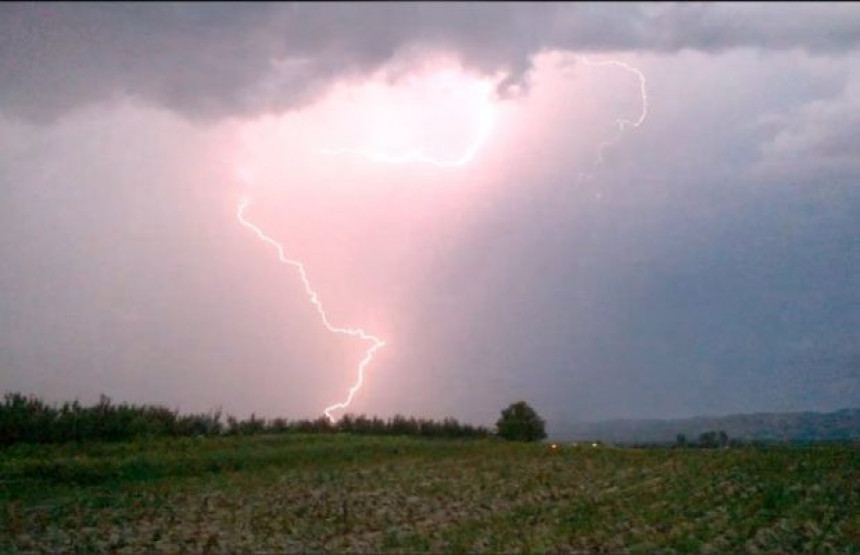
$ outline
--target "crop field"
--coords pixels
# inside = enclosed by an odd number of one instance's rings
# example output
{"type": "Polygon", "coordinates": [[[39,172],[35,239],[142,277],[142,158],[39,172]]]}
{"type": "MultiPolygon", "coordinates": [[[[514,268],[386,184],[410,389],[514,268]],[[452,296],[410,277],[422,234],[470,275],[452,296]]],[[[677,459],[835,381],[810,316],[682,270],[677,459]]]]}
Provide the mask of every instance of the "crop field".
{"type": "Polygon", "coordinates": [[[0,549],[4,552],[58,550],[137,552],[148,549],[162,551],[396,551],[672,552],[860,552],[860,448],[851,445],[723,449],[646,449],[511,443],[489,440],[468,441],[362,437],[341,434],[291,435],[164,440],[43,446],[17,445],[0,451],[0,549]]]}

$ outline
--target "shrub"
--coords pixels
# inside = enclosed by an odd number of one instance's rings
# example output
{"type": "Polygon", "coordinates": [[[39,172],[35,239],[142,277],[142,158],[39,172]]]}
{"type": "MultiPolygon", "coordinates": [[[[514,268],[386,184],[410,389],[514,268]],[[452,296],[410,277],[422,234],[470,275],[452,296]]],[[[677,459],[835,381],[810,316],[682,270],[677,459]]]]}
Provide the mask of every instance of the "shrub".
{"type": "Polygon", "coordinates": [[[518,401],[502,411],[501,416],[496,425],[498,435],[504,439],[518,441],[537,441],[546,437],[544,420],[524,401],[518,401]]]}

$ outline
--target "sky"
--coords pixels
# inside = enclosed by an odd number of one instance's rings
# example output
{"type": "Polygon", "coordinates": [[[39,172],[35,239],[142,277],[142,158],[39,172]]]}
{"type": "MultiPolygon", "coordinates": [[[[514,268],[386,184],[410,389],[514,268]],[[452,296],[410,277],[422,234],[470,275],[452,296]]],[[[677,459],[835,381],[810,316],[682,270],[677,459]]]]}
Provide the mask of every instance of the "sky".
{"type": "Polygon", "coordinates": [[[622,418],[672,418],[745,412],[832,410],[860,405],[860,4],[822,3],[567,3],[159,4],[5,3],[0,13],[0,389],[36,394],[53,402],[73,399],[162,404],[186,412],[220,409],[233,414],[314,418],[347,398],[374,337],[380,342],[346,411],[387,416],[398,413],[492,424],[507,404],[526,399],[557,430],[567,422],[622,418]],[[364,331],[332,334],[309,296],[296,265],[300,263],[331,328],[364,331]]]}

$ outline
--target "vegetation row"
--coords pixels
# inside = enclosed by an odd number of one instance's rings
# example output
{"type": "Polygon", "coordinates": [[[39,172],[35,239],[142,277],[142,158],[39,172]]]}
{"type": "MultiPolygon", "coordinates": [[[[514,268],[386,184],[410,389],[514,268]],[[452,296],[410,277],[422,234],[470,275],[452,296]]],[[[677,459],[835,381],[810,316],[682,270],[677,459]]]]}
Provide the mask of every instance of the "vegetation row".
{"type": "Polygon", "coordinates": [[[493,434],[488,428],[461,423],[452,418],[437,420],[396,416],[388,419],[347,414],[334,423],[326,418],[294,420],[282,418],[267,419],[253,415],[241,420],[229,415],[223,420],[221,411],[193,414],[183,414],[162,406],[150,405],[114,404],[103,394],[98,403],[86,407],[77,401],[60,404],[50,404],[36,397],[14,392],[5,394],[0,409],[0,446],[7,446],[17,443],[59,443],[77,441],[123,441],[148,437],[167,437],[341,432],[372,435],[403,435],[433,438],[484,438],[493,434]]]}

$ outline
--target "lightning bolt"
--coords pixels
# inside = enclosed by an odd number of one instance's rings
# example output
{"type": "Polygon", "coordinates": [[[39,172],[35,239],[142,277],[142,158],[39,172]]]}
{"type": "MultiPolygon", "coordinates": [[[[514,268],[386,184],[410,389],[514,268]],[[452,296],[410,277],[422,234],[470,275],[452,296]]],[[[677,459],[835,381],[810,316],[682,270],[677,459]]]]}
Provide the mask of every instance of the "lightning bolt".
{"type": "Polygon", "coordinates": [[[310,302],[316,309],[325,328],[332,333],[353,337],[371,343],[358,365],[358,379],[351,388],[345,401],[324,408],[324,414],[331,421],[335,421],[331,413],[349,406],[354,396],[363,384],[365,370],[372,360],[376,352],[386,344],[382,339],[359,328],[338,327],[332,324],[317,293],[313,288],[307,274],[306,268],[300,261],[288,258],[282,245],[264,232],[261,228],[246,219],[245,212],[250,205],[250,200],[246,197],[239,201],[236,213],[236,217],[241,225],[253,232],[260,240],[274,248],[277,253],[279,261],[296,269],[310,302]]]}
{"type": "Polygon", "coordinates": [[[589,172],[580,174],[580,180],[592,177],[598,166],[604,164],[604,152],[609,148],[617,144],[628,130],[640,127],[645,121],[648,115],[647,81],[643,72],[637,68],[620,60],[603,60],[593,61],[584,56],[580,56],[576,58],[585,64],[593,67],[608,66],[618,67],[635,75],[638,79],[641,104],[640,116],[635,120],[620,117],[616,119],[617,131],[611,138],[600,143],[597,150],[597,154],[589,172]]]}

